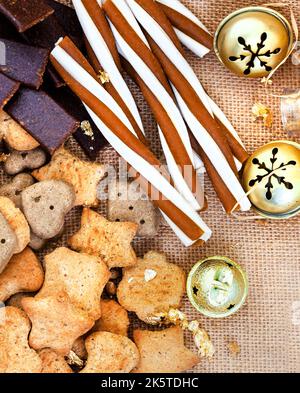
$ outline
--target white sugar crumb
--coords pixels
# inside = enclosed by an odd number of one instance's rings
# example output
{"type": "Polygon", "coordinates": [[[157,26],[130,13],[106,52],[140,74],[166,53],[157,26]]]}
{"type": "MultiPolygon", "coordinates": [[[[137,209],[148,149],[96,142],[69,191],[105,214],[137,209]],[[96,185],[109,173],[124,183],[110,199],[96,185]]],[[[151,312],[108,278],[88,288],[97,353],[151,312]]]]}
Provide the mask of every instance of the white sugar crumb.
{"type": "Polygon", "coordinates": [[[157,276],[157,272],[151,269],[146,269],[144,273],[144,278],[146,282],[148,282],[152,280],[157,276]]]}
{"type": "Polygon", "coordinates": [[[128,279],[128,283],[131,283],[134,279],[135,278],[131,277],[128,279]]]}

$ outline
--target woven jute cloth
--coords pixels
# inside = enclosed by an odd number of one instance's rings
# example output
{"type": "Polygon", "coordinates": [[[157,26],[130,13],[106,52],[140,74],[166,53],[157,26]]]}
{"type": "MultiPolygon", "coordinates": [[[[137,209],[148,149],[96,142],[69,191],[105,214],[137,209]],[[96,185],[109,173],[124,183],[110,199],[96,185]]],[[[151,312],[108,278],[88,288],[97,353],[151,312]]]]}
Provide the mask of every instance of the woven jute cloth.
{"type": "MultiPolygon", "coordinates": [[[[247,272],[249,279],[249,295],[245,306],[236,314],[226,319],[217,320],[204,317],[193,308],[186,297],[183,302],[183,310],[187,313],[190,320],[198,319],[209,333],[217,349],[212,361],[203,360],[192,372],[300,372],[300,244],[299,217],[284,221],[240,221],[225,214],[211,186],[210,181],[206,178],[205,185],[209,206],[208,211],[203,214],[203,218],[213,231],[213,236],[203,247],[194,249],[185,249],[167,225],[162,224],[158,235],[151,240],[142,238],[134,240],[134,247],[138,256],[143,256],[148,250],[156,250],[165,253],[170,261],[179,265],[188,273],[192,266],[199,260],[207,256],[220,255],[227,256],[241,264],[247,272]],[[234,356],[228,348],[228,343],[236,342],[240,348],[240,353],[234,356]]],[[[224,68],[213,53],[201,60],[188,52],[188,59],[211,97],[219,104],[238,131],[249,152],[272,140],[287,139],[298,141],[300,137],[287,135],[281,126],[279,99],[272,97],[271,93],[281,94],[284,88],[300,88],[300,67],[294,66],[290,60],[279,70],[274,78],[274,84],[267,92],[260,81],[236,77],[224,68]],[[261,122],[253,122],[251,114],[252,105],[259,101],[268,105],[274,113],[274,124],[272,129],[265,128],[261,122]]],[[[246,1],[184,0],[183,2],[214,32],[221,20],[229,13],[244,6],[261,5],[261,2],[250,3],[246,1]]],[[[155,121],[140,93],[130,81],[128,81],[135,97],[142,116],[147,134],[157,155],[161,155],[155,121]]],[[[40,257],[57,247],[66,244],[66,239],[79,228],[80,209],[75,209],[68,215],[65,234],[58,242],[50,244],[40,257]]],[[[116,164],[118,158],[112,148],[105,148],[99,155],[98,162],[116,164]]],[[[66,145],[80,157],[84,158],[83,152],[71,138],[66,145]]],[[[299,23],[300,21],[299,0],[289,2],[299,23]]],[[[132,315],[132,327],[148,328],[132,315]]],[[[191,336],[186,334],[186,343],[191,349],[195,350],[191,336]]],[[[102,202],[99,212],[106,213],[106,203],[102,202]]],[[[8,180],[1,171],[0,182],[8,180]]],[[[289,10],[283,8],[282,12],[289,18],[289,10]]]]}

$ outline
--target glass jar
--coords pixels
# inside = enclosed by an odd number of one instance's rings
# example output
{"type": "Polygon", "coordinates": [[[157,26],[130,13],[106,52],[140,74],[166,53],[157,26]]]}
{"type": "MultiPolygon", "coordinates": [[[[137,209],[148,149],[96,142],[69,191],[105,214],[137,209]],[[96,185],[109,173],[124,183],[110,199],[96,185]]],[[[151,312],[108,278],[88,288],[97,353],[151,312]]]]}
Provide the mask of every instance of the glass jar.
{"type": "Polygon", "coordinates": [[[291,89],[284,89],[284,93],[281,97],[281,114],[283,126],[285,130],[290,134],[296,133],[300,133],[300,89],[295,90],[291,89]]]}

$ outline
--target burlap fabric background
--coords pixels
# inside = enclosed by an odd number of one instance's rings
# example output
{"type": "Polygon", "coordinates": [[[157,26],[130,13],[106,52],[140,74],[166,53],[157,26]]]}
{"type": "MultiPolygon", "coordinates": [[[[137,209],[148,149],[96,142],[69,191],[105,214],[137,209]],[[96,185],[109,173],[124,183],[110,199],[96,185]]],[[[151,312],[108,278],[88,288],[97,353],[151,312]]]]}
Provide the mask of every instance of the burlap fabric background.
{"type": "MultiPolygon", "coordinates": [[[[183,307],[190,319],[198,319],[209,332],[216,348],[216,353],[211,361],[204,360],[192,371],[201,372],[300,372],[300,327],[294,308],[300,309],[300,244],[299,217],[286,221],[241,222],[225,215],[208,179],[205,186],[210,208],[202,217],[213,230],[213,237],[204,247],[196,249],[185,249],[167,226],[162,225],[158,236],[150,240],[140,239],[135,240],[134,247],[139,256],[152,249],[166,253],[170,261],[180,265],[187,273],[196,261],[207,256],[218,255],[225,255],[239,262],[246,270],[249,277],[250,291],[246,305],[236,314],[228,319],[216,320],[204,317],[195,311],[186,298],[183,307]],[[239,344],[241,351],[236,357],[228,350],[227,343],[233,341],[239,344]]],[[[285,139],[300,140],[299,136],[288,136],[282,129],[280,119],[279,100],[267,95],[261,83],[256,80],[241,79],[228,72],[218,61],[213,52],[201,61],[189,52],[188,57],[197,74],[210,95],[221,107],[235,126],[250,152],[271,140],[285,139]],[[253,123],[251,116],[251,106],[258,100],[270,106],[274,113],[275,121],[271,130],[265,128],[261,122],[253,123]]],[[[238,8],[254,4],[247,1],[227,1],[183,0],[205,24],[213,32],[224,16],[238,8]]],[[[284,87],[300,88],[300,67],[293,66],[290,60],[276,74],[271,92],[280,93],[284,87]]],[[[142,115],[147,133],[157,154],[161,154],[154,120],[143,99],[135,87],[130,82],[142,115]]],[[[59,241],[59,245],[64,244],[68,236],[79,228],[80,208],[68,216],[65,236],[59,241]]],[[[116,163],[116,156],[112,149],[108,148],[100,153],[98,161],[116,163]]],[[[295,0],[290,3],[300,24],[300,0],[295,0]]],[[[74,141],[70,140],[67,145],[80,156],[85,157],[74,141]]],[[[187,345],[194,349],[191,337],[187,335],[187,345]]],[[[143,326],[133,317],[133,327],[143,326]]],[[[46,252],[56,247],[58,243],[49,245],[46,252]]],[[[105,213],[106,207],[104,202],[99,210],[105,213]]],[[[2,174],[0,181],[5,181],[6,177],[2,174]]],[[[255,5],[263,4],[257,1],[255,5]]],[[[288,16],[288,11],[283,12],[288,16]]]]}

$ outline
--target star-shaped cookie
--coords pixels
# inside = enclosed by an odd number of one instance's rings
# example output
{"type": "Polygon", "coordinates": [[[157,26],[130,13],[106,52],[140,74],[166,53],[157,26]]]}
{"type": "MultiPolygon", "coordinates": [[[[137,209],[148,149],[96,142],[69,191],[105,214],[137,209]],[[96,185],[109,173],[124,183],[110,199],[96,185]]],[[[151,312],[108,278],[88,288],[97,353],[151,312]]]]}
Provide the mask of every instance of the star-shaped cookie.
{"type": "Polygon", "coordinates": [[[138,373],[176,373],[185,371],[190,369],[200,362],[198,356],[185,347],[183,332],[180,327],[172,327],[161,331],[157,331],[135,330],[133,334],[133,339],[137,346],[140,353],[140,361],[137,367],[133,372],[138,373]]]}
{"type": "Polygon", "coordinates": [[[130,322],[129,320],[128,313],[123,307],[113,300],[105,300],[101,299],[101,318],[97,321],[96,321],[92,331],[95,332],[100,331],[104,331],[109,332],[120,335],[127,336],[130,322]]]}
{"type": "Polygon", "coordinates": [[[51,253],[45,256],[45,268],[46,272],[44,285],[36,297],[40,298],[51,295],[55,295],[59,291],[65,291],[68,295],[71,301],[88,313],[90,317],[97,320],[101,315],[100,299],[105,285],[108,281],[110,277],[110,273],[105,263],[98,257],[78,253],[64,247],[60,247],[51,253]]]}
{"type": "Polygon", "coordinates": [[[22,292],[33,292],[40,289],[44,280],[44,271],[38,259],[32,250],[27,246],[22,252],[13,256],[3,271],[0,275],[0,302],[4,302],[13,295],[22,292]]]}
{"type": "Polygon", "coordinates": [[[72,249],[92,255],[98,256],[107,264],[109,268],[118,267],[124,267],[136,265],[137,259],[135,253],[131,245],[131,243],[137,231],[137,224],[127,222],[123,223],[119,222],[110,222],[96,212],[88,208],[84,208],[81,219],[81,229],[69,239],[68,243],[72,249]]]}
{"type": "Polygon", "coordinates": [[[11,307],[2,307],[0,310],[0,373],[39,373],[41,369],[41,361],[37,353],[29,347],[27,339],[30,329],[30,322],[25,313],[17,308],[11,307]]]}
{"type": "Polygon", "coordinates": [[[85,342],[88,354],[87,362],[85,367],[80,373],[129,373],[137,366],[139,359],[139,353],[136,346],[129,338],[111,333],[107,332],[97,332],[88,337],[85,342]]]}
{"type": "Polygon", "coordinates": [[[97,187],[99,182],[105,175],[106,171],[106,167],[100,164],[84,161],[73,155],[63,147],[62,147],[54,153],[49,164],[37,170],[33,171],[32,175],[39,181],[48,180],[62,180],[72,185],[74,188],[76,196],[75,206],[83,205],[86,206],[96,206],[100,203],[97,198],[97,187]]]}
{"type": "Polygon", "coordinates": [[[59,354],[64,356],[68,355],[76,339],[84,334],[92,328],[94,321],[88,314],[76,305],[72,303],[68,295],[64,292],[60,292],[55,295],[41,298],[26,298],[22,299],[22,305],[26,313],[29,317],[32,323],[32,329],[29,336],[29,344],[33,349],[38,350],[45,348],[50,348],[54,350],[59,354]]]}

